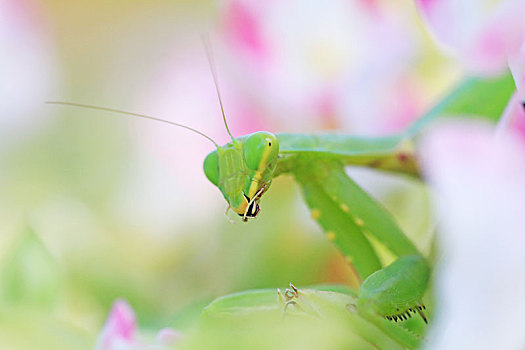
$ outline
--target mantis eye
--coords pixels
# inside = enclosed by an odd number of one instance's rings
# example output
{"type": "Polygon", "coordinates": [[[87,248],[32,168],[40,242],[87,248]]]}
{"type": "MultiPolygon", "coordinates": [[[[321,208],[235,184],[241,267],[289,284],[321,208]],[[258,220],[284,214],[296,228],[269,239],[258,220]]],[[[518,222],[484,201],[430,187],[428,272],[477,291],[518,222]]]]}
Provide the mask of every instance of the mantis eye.
{"type": "Polygon", "coordinates": [[[275,135],[268,132],[257,132],[252,134],[246,139],[244,147],[244,157],[248,167],[253,170],[262,170],[270,164],[274,163],[277,158],[279,151],[279,143],[275,135]]]}
{"type": "Polygon", "coordinates": [[[204,168],[204,172],[209,181],[213,183],[214,185],[218,187],[219,179],[219,171],[218,154],[217,150],[214,151],[208,154],[204,161],[203,168],[204,168]]]}

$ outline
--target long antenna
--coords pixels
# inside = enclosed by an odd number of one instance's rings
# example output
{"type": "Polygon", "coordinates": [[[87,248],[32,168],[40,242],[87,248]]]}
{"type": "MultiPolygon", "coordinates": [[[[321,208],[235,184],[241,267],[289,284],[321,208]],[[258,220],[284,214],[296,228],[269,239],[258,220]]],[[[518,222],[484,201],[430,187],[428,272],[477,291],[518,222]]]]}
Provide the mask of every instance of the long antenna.
{"type": "Polygon", "coordinates": [[[116,109],[97,106],[77,103],[57,101],[47,101],[44,103],[49,104],[62,105],[78,107],[109,112],[120,114],[129,115],[142,118],[156,121],[165,123],[183,128],[198,134],[204,137],[210,141],[218,148],[218,144],[210,137],[200,131],[182,124],[163,119],[158,118],[146,115],[134,113],[126,111],[116,109]]]}
{"type": "Polygon", "coordinates": [[[203,33],[202,38],[206,50],[208,61],[213,78],[220,105],[224,123],[226,128],[227,132],[231,138],[232,141],[234,141],[234,138],[231,133],[228,126],[226,119],[224,110],[217,77],[216,69],[212,47],[209,35],[203,33]]]}

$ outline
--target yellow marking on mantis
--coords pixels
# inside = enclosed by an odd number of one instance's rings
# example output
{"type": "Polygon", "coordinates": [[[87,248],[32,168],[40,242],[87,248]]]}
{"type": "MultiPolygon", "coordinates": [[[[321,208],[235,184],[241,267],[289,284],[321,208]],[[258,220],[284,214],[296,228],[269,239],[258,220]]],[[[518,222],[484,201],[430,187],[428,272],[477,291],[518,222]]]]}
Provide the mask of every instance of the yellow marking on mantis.
{"type": "Polygon", "coordinates": [[[320,218],[321,214],[321,212],[317,209],[312,209],[311,211],[311,215],[312,219],[317,220],[320,218]]]}
{"type": "Polygon", "coordinates": [[[362,227],[364,226],[364,222],[361,218],[357,217],[355,217],[354,222],[355,222],[357,226],[362,227]]]}
{"type": "Polygon", "coordinates": [[[328,239],[331,241],[334,241],[336,237],[336,234],[334,232],[330,231],[329,230],[326,234],[328,239]]]}
{"type": "Polygon", "coordinates": [[[346,213],[350,212],[349,211],[349,210],[348,206],[343,203],[340,205],[341,210],[342,210],[346,213]]]}

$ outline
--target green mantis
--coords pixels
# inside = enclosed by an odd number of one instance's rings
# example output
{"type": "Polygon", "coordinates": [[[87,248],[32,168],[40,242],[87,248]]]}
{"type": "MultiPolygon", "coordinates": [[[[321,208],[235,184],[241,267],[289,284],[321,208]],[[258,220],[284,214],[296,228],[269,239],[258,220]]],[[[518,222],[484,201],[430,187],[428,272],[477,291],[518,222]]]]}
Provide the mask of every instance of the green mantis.
{"type": "MultiPolygon", "coordinates": [[[[410,312],[419,313],[426,323],[422,301],[430,276],[429,264],[416,247],[405,235],[390,214],[355,183],[345,172],[345,165],[362,166],[414,177],[420,177],[417,161],[417,137],[438,116],[454,115],[458,110],[464,115],[472,114],[492,118],[499,115],[513,89],[509,76],[493,80],[466,79],[464,83],[424,117],[404,132],[389,137],[367,138],[334,134],[303,135],[299,134],[273,134],[266,131],[236,138],[224,146],[217,146],[204,160],[204,171],[207,177],[221,192],[230,208],[246,221],[257,216],[261,210],[261,200],[275,177],[287,173],[294,176],[301,188],[305,201],[310,209],[312,218],[319,223],[326,235],[353,265],[363,282],[359,294],[355,300],[346,304],[355,306],[360,318],[372,323],[390,337],[408,347],[417,347],[417,341],[406,340],[412,345],[405,345],[406,337],[383,322],[404,321],[410,312]],[[399,260],[384,268],[379,257],[371,242],[370,236],[381,243],[399,260]],[[491,99],[496,95],[503,98],[491,99]]],[[[297,300],[299,291],[284,303],[300,305],[297,300]]],[[[103,108],[83,105],[83,107],[107,110],[103,108]]],[[[157,119],[142,115],[132,114],[141,117],[157,119]]],[[[183,126],[202,135],[199,131],[183,126]]],[[[123,113],[117,110],[108,110],[114,112],[123,113]]]]}
{"type": "MultiPolygon", "coordinates": [[[[273,176],[265,178],[268,185],[274,177],[284,173],[291,173],[302,188],[304,198],[310,209],[312,217],[320,224],[327,236],[353,264],[363,280],[358,294],[350,295],[317,290],[299,289],[292,285],[283,293],[277,292],[285,315],[297,313],[327,320],[334,317],[355,333],[358,340],[352,347],[367,348],[417,348],[421,346],[421,338],[389,321],[405,321],[413,314],[419,314],[422,320],[427,323],[423,301],[430,277],[430,264],[406,237],[389,214],[351,179],[344,170],[345,165],[367,166],[381,170],[399,173],[419,178],[416,147],[419,134],[436,119],[451,116],[479,116],[494,120],[498,118],[514,88],[509,75],[491,80],[483,80],[468,78],[454,91],[424,117],[401,134],[389,137],[372,139],[337,135],[312,135],[276,134],[280,148],[273,176]],[[369,239],[371,235],[388,248],[398,259],[390,265],[383,268],[369,239]]],[[[239,316],[247,301],[236,303],[241,299],[251,300],[259,311],[262,307],[256,303],[265,293],[259,290],[256,297],[247,292],[218,299],[207,308],[205,315],[212,318],[232,312],[232,305],[237,305],[233,314],[239,316]]]]}
{"type": "MultiPolygon", "coordinates": [[[[411,312],[419,315],[427,323],[422,300],[427,288],[430,276],[430,266],[415,246],[404,234],[390,215],[345,173],[345,165],[365,166],[381,170],[419,177],[415,146],[418,134],[438,116],[454,115],[456,110],[469,114],[493,117],[500,114],[513,88],[510,79],[506,77],[489,81],[468,79],[446,99],[425,117],[401,134],[382,138],[366,138],[332,134],[310,135],[257,133],[237,139],[225,147],[237,147],[248,158],[256,159],[255,163],[248,167],[255,175],[250,174],[242,161],[238,162],[235,171],[222,172],[221,167],[221,149],[212,152],[203,165],[207,176],[223,193],[228,203],[245,221],[256,216],[260,212],[259,202],[274,178],[283,173],[291,173],[300,185],[306,202],[310,209],[312,218],[320,224],[327,236],[354,266],[363,280],[356,305],[361,316],[376,323],[375,316],[380,316],[392,321],[406,321],[411,312]],[[246,177],[244,186],[237,186],[247,200],[243,207],[229,200],[232,196],[226,195],[222,184],[231,181],[230,176],[246,177]],[[383,269],[380,260],[369,239],[371,235],[388,248],[399,259],[383,269]],[[497,94],[507,96],[497,100],[502,101],[497,107],[489,97],[497,94]],[[270,141],[274,148],[269,152],[270,141]]],[[[286,304],[297,302],[292,297],[286,304]]],[[[290,295],[298,295],[294,288],[290,295]]]]}

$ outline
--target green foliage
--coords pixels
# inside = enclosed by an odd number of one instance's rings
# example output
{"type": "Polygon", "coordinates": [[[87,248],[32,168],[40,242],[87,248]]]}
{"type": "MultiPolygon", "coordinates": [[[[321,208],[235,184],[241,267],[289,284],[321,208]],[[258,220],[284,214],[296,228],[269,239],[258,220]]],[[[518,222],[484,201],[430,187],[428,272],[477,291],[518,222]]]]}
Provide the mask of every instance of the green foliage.
{"type": "Polygon", "coordinates": [[[506,74],[492,79],[485,79],[473,77],[466,78],[449,94],[444,98],[423,117],[413,124],[408,130],[409,135],[414,136],[437,119],[452,117],[471,118],[483,118],[495,122],[499,119],[506,105],[515,89],[515,85],[511,73],[506,74]]]}

